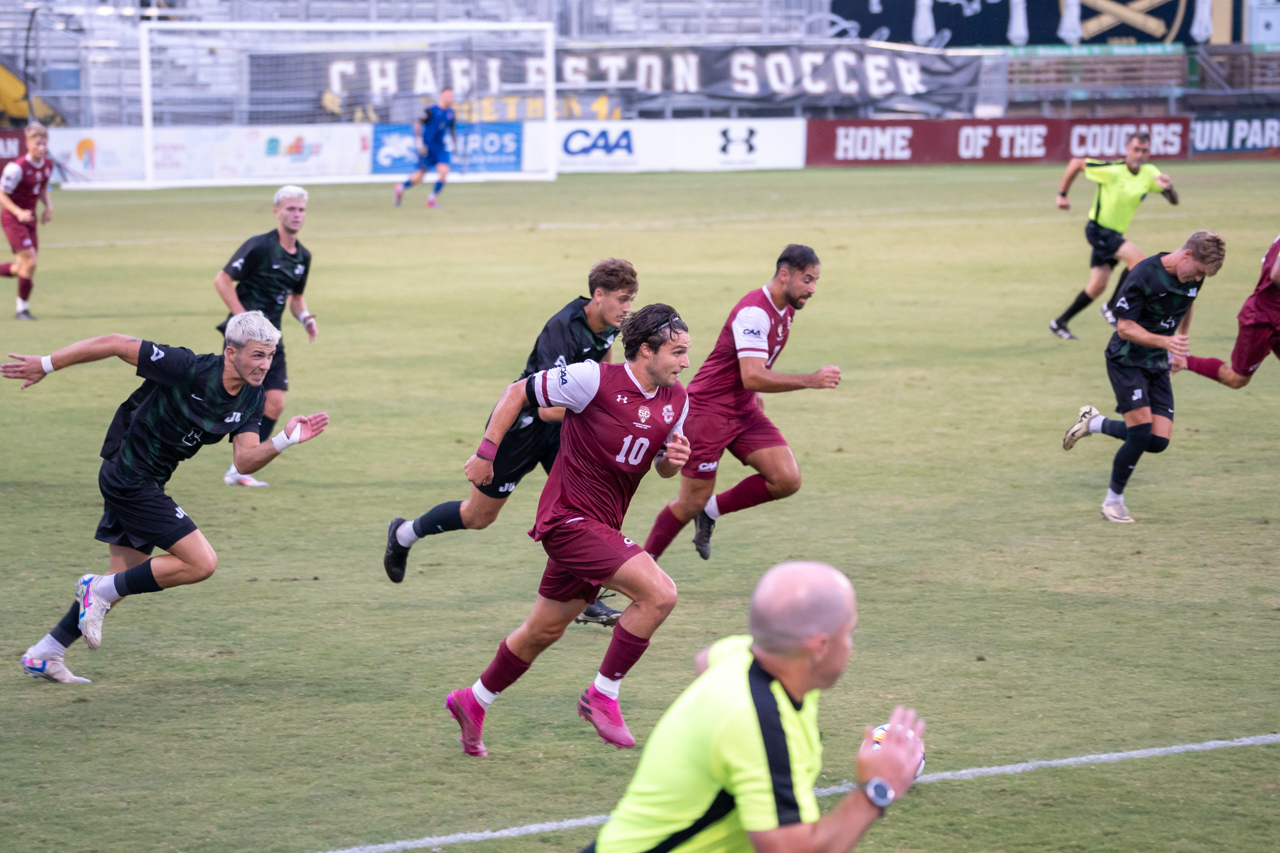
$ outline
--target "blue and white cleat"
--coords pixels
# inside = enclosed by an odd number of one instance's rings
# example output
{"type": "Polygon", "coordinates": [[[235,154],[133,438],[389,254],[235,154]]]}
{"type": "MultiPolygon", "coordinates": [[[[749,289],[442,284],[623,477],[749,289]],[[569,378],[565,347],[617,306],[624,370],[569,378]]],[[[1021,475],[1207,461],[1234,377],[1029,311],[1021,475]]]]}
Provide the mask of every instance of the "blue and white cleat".
{"type": "Polygon", "coordinates": [[[68,669],[60,658],[39,658],[32,655],[34,648],[28,649],[22,660],[22,666],[25,673],[35,678],[57,683],[92,683],[89,679],[76,676],[68,669]]]}
{"type": "Polygon", "coordinates": [[[92,574],[87,574],[80,577],[76,585],[76,601],[80,605],[78,625],[86,645],[92,651],[100,646],[102,638],[102,624],[106,614],[111,608],[111,604],[93,593],[92,584],[99,576],[92,574]]]}

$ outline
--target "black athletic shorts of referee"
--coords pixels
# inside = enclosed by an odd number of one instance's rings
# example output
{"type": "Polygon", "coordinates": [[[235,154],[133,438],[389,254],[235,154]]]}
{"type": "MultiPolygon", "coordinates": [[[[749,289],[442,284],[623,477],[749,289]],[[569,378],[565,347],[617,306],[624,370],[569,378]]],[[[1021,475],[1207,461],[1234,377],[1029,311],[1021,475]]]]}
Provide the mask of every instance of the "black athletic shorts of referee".
{"type": "MultiPolygon", "coordinates": [[[[480,530],[492,524],[523,477],[540,465],[549,473],[558,452],[563,408],[525,408],[493,457],[494,477],[489,486],[472,486],[468,500],[442,502],[411,522],[397,516],[389,525],[383,564],[389,578],[397,584],[403,581],[409,548],[422,537],[463,529],[480,530]]],[[[621,322],[639,291],[636,271],[627,260],[609,259],[597,263],[588,274],[589,296],[575,298],[548,321],[537,339],[520,379],[553,367],[587,361],[610,361],[614,339],[621,322]]],[[[612,625],[621,613],[596,601],[576,621],[612,625]]]]}
{"type": "Polygon", "coordinates": [[[261,386],[271,366],[280,331],[259,311],[236,314],[228,323],[223,353],[197,355],[189,350],[115,334],[77,342],[46,356],[13,356],[18,361],[0,366],[4,378],[23,380],[23,389],[43,380],[48,373],[74,365],[116,357],[135,367],[144,382],[117,410],[100,453],[103,460],[98,479],[105,508],[95,535],[110,548],[108,573],[82,575],[76,584],[74,603],[58,624],[23,656],[22,666],[30,676],[60,683],[86,682],[68,671],[62,659],[68,647],[81,636],[92,651],[101,644],[103,619],[121,597],[202,582],[214,574],[218,557],[195,523],[164,489],[178,465],[196,454],[202,446],[232,438],[235,463],[243,471],[258,471],[290,446],[318,436],[329,422],[326,413],[291,418],[282,432],[263,443],[258,435],[266,396],[261,386]],[[155,547],[168,553],[152,558],[155,547]]]}
{"type": "MultiPolygon", "coordinates": [[[[1076,158],[1070,160],[1063,176],[1057,198],[1058,209],[1070,210],[1068,193],[1076,176],[1083,172],[1087,179],[1096,183],[1097,189],[1084,234],[1091,248],[1089,282],[1064,312],[1048,324],[1050,332],[1065,340],[1077,340],[1067,327],[1071,319],[1105,291],[1114,267],[1121,261],[1126,265],[1116,291],[1122,287],[1128,274],[1146,255],[1124,235],[1144,198],[1151,192],[1159,192],[1172,204],[1178,204],[1179,198],[1168,176],[1148,162],[1152,153],[1150,135],[1144,131],[1135,131],[1128,137],[1124,160],[1110,161],[1076,158]]],[[[1115,323],[1110,301],[1101,308],[1103,316],[1113,327],[1115,323]]]]}

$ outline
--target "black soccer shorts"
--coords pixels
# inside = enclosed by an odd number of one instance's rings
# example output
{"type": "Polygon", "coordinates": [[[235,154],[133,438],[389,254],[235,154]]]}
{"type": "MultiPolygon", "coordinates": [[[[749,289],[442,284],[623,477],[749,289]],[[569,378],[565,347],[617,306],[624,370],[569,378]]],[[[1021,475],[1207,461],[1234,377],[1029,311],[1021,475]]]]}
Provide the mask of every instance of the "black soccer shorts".
{"type": "Polygon", "coordinates": [[[1107,370],[1117,401],[1116,411],[1122,414],[1146,406],[1150,407],[1153,415],[1161,415],[1172,420],[1174,415],[1174,400],[1169,369],[1157,370],[1121,365],[1107,358],[1107,370]]]}
{"type": "Polygon", "coordinates": [[[178,541],[198,529],[193,520],[154,482],[126,483],[114,476],[110,461],[104,461],[99,477],[99,487],[104,500],[104,513],[98,525],[95,538],[107,544],[125,546],[149,555],[155,547],[166,550],[178,541]]]}
{"type": "Polygon", "coordinates": [[[500,445],[493,464],[494,470],[493,478],[488,485],[476,487],[483,494],[494,499],[504,499],[510,496],[521,479],[540,464],[549,473],[558,453],[560,432],[558,423],[548,423],[538,420],[535,415],[533,422],[521,429],[514,428],[508,431],[500,445]]]}
{"type": "Polygon", "coordinates": [[[1088,220],[1085,229],[1086,238],[1092,248],[1090,260],[1090,268],[1109,266],[1113,268],[1119,263],[1119,259],[1114,256],[1126,238],[1122,233],[1099,225],[1094,220],[1088,220]]]}

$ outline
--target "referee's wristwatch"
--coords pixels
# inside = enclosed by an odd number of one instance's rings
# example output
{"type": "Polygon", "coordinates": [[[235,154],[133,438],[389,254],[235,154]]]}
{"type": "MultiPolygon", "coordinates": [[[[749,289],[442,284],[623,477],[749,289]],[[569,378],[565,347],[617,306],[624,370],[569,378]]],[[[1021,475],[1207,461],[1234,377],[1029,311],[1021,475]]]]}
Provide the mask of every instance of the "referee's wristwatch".
{"type": "Polygon", "coordinates": [[[880,816],[883,817],[886,808],[896,800],[896,792],[888,781],[879,777],[875,777],[865,782],[857,785],[856,789],[861,790],[870,802],[880,809],[880,816]]]}

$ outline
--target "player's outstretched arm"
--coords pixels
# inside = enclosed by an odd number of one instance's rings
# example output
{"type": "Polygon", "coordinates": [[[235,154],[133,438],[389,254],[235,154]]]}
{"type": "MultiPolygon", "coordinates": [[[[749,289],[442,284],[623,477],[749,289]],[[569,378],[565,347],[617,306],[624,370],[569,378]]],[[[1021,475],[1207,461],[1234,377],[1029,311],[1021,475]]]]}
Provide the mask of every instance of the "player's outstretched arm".
{"type": "Polygon", "coordinates": [[[1161,188],[1161,195],[1173,205],[1179,205],[1180,198],[1168,175],[1162,173],[1155,178],[1156,184],[1161,188]]]}
{"type": "MultiPolygon", "coordinates": [[[[750,832],[749,836],[756,853],[848,853],[882,812],[860,790],[848,795],[830,812],[815,823],[798,823],[763,832],[750,832]]],[[[911,786],[922,755],[924,721],[917,719],[914,710],[900,706],[894,709],[884,740],[876,750],[870,726],[866,729],[857,762],[857,779],[860,784],[876,778],[884,780],[893,788],[895,800],[903,796],[911,786]]]]}
{"type": "Polygon", "coordinates": [[[133,366],[137,365],[141,339],[118,334],[111,334],[80,341],[58,350],[49,356],[22,355],[10,353],[9,357],[17,361],[0,365],[0,374],[6,378],[23,380],[22,390],[37,383],[49,373],[77,364],[117,357],[133,366]]]}
{"type": "Polygon", "coordinates": [[[467,479],[476,486],[488,485],[493,479],[493,461],[498,447],[518,416],[527,401],[526,385],[528,380],[520,380],[507,387],[494,410],[479,448],[465,463],[464,470],[467,479]]]}
{"type": "Polygon", "coordinates": [[[1057,208],[1070,211],[1070,204],[1068,194],[1077,175],[1085,169],[1085,160],[1081,158],[1072,158],[1068,163],[1060,183],[1060,188],[1057,195],[1057,208]]]}
{"type": "Polygon", "coordinates": [[[328,414],[324,412],[309,416],[294,416],[287,423],[284,429],[270,440],[262,443],[256,433],[247,432],[236,435],[233,447],[233,461],[238,471],[243,474],[251,474],[261,469],[292,445],[308,441],[322,433],[329,422],[328,414]]]}
{"type": "Polygon", "coordinates": [[[811,374],[783,374],[766,367],[766,359],[757,357],[743,357],[738,360],[744,387],[748,390],[764,393],[776,393],[811,388],[834,388],[839,384],[841,376],[839,366],[827,366],[811,374]]]}

